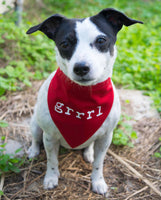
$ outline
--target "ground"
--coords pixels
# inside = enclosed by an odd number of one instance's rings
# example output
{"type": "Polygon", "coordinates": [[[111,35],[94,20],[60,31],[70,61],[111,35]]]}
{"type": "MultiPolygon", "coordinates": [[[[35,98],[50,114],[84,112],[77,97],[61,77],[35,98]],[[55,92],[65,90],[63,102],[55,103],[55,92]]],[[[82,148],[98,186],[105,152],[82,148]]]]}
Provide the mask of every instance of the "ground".
{"type": "MultiPolygon", "coordinates": [[[[131,124],[138,135],[138,139],[135,139],[133,148],[127,146],[121,147],[111,145],[104,162],[104,176],[109,188],[108,194],[105,197],[91,192],[91,184],[90,180],[91,170],[92,169],[91,164],[84,162],[82,155],[82,151],[76,151],[60,149],[59,162],[60,170],[60,174],[59,186],[53,190],[44,190],[42,185],[46,167],[46,156],[43,148],[37,159],[30,161],[26,159],[26,163],[18,174],[13,173],[7,174],[1,178],[1,185],[3,185],[4,196],[0,199],[21,199],[25,200],[30,199],[48,200],[52,199],[71,200],[75,199],[84,200],[100,199],[117,200],[134,200],[138,199],[151,200],[157,200],[161,198],[161,160],[153,156],[154,152],[158,151],[161,144],[158,139],[161,134],[161,120],[155,110],[150,108],[150,102],[148,97],[142,95],[141,91],[132,91],[119,89],[119,93],[122,107],[122,113],[132,117],[127,123],[131,124]]],[[[9,127],[1,129],[1,135],[6,135],[6,140],[10,145],[7,146],[8,151],[14,152],[14,148],[22,146],[23,150],[22,153],[24,154],[29,146],[31,141],[31,137],[29,129],[29,123],[33,110],[36,99],[38,89],[42,83],[42,81],[38,82],[34,82],[32,87],[19,92],[7,94],[7,101],[0,101],[0,120],[4,119],[9,122],[9,127]]]]}

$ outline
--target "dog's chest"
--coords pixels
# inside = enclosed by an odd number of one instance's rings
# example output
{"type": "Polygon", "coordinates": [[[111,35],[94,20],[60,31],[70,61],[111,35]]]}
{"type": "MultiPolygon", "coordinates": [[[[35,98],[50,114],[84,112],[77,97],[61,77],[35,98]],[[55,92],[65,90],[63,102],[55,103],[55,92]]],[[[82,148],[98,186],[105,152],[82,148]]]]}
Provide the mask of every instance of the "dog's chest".
{"type": "Polygon", "coordinates": [[[89,138],[93,136],[95,132],[99,129],[109,114],[113,105],[114,95],[112,84],[110,78],[103,82],[93,86],[81,86],[73,82],[63,74],[63,73],[59,68],[51,81],[48,91],[48,106],[51,117],[53,121],[59,130],[63,137],[70,146],[71,148],[75,148],[86,142],[89,138]]]}

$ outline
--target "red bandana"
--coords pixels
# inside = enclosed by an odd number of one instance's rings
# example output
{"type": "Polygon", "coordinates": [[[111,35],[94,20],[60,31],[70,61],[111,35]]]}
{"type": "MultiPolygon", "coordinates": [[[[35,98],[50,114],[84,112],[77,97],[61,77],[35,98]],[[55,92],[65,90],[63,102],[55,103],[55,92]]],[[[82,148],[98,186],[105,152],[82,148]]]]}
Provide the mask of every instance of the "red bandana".
{"type": "Polygon", "coordinates": [[[107,117],[112,107],[114,96],[113,89],[110,77],[105,81],[92,86],[82,86],[72,81],[59,69],[58,69],[56,73],[52,79],[48,91],[48,105],[51,117],[54,122],[62,135],[68,144],[73,148],[77,147],[85,142],[99,129],[107,117]]]}

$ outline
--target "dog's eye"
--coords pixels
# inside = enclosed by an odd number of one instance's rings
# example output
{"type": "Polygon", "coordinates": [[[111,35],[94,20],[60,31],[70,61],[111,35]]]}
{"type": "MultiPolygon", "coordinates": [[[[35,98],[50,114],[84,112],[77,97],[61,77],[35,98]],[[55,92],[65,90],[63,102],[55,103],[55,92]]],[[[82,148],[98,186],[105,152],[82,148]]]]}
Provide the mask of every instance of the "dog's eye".
{"type": "Polygon", "coordinates": [[[60,44],[61,48],[65,49],[69,47],[69,43],[66,41],[65,41],[60,44]]]}
{"type": "Polygon", "coordinates": [[[102,37],[100,37],[96,39],[96,43],[98,44],[102,44],[106,42],[106,38],[102,37]]]}
{"type": "Polygon", "coordinates": [[[109,48],[110,42],[109,38],[107,36],[101,35],[97,37],[94,44],[97,49],[102,52],[107,52],[109,48]]]}

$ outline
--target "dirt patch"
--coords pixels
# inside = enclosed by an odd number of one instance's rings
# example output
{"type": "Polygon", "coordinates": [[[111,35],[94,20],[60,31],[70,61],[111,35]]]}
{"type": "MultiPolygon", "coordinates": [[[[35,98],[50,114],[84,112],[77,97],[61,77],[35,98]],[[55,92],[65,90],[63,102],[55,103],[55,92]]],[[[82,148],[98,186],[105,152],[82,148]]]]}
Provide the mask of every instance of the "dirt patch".
{"type": "MultiPolygon", "coordinates": [[[[42,148],[41,153],[37,159],[32,161],[27,161],[25,165],[18,174],[6,174],[4,178],[4,185],[3,187],[4,195],[1,199],[31,199],[48,200],[52,199],[71,200],[75,199],[84,200],[96,199],[121,200],[134,200],[138,199],[157,200],[161,198],[157,192],[161,190],[161,160],[152,156],[159,148],[161,144],[158,140],[161,134],[161,120],[155,110],[152,111],[150,105],[151,103],[148,99],[148,104],[145,105],[145,96],[140,97],[141,93],[136,91],[135,96],[133,91],[121,90],[123,91],[119,91],[122,107],[122,112],[132,116],[132,118],[129,123],[133,124],[133,128],[138,132],[138,139],[135,141],[134,148],[127,147],[118,147],[111,145],[110,149],[106,156],[104,164],[104,176],[109,188],[108,196],[104,197],[100,195],[91,192],[91,183],[90,178],[92,166],[84,161],[82,155],[82,151],[75,151],[60,149],[59,162],[60,170],[60,174],[59,186],[53,190],[48,191],[44,190],[42,185],[46,167],[46,156],[44,151],[42,148]],[[145,180],[148,180],[152,186],[147,184],[145,180]],[[137,96],[139,100],[135,101],[137,96]],[[137,172],[141,175],[139,178],[137,172]],[[140,109],[140,106],[145,109],[140,109]],[[135,97],[131,99],[133,95],[135,97]],[[151,114],[146,114],[150,112],[151,114]]],[[[32,88],[20,92],[8,94],[6,101],[0,101],[0,118],[9,122],[9,127],[1,130],[1,135],[5,135],[7,140],[15,140],[21,144],[25,152],[29,146],[31,138],[29,128],[29,121],[32,114],[37,95],[37,92],[42,82],[34,82],[32,88]]]]}
{"type": "Polygon", "coordinates": [[[155,108],[151,107],[153,106],[153,103],[151,99],[147,96],[143,95],[143,92],[138,90],[130,90],[120,89],[118,90],[121,102],[122,108],[122,112],[127,114],[127,115],[132,117],[132,121],[136,121],[140,120],[144,118],[159,118],[159,115],[155,108]]]}

